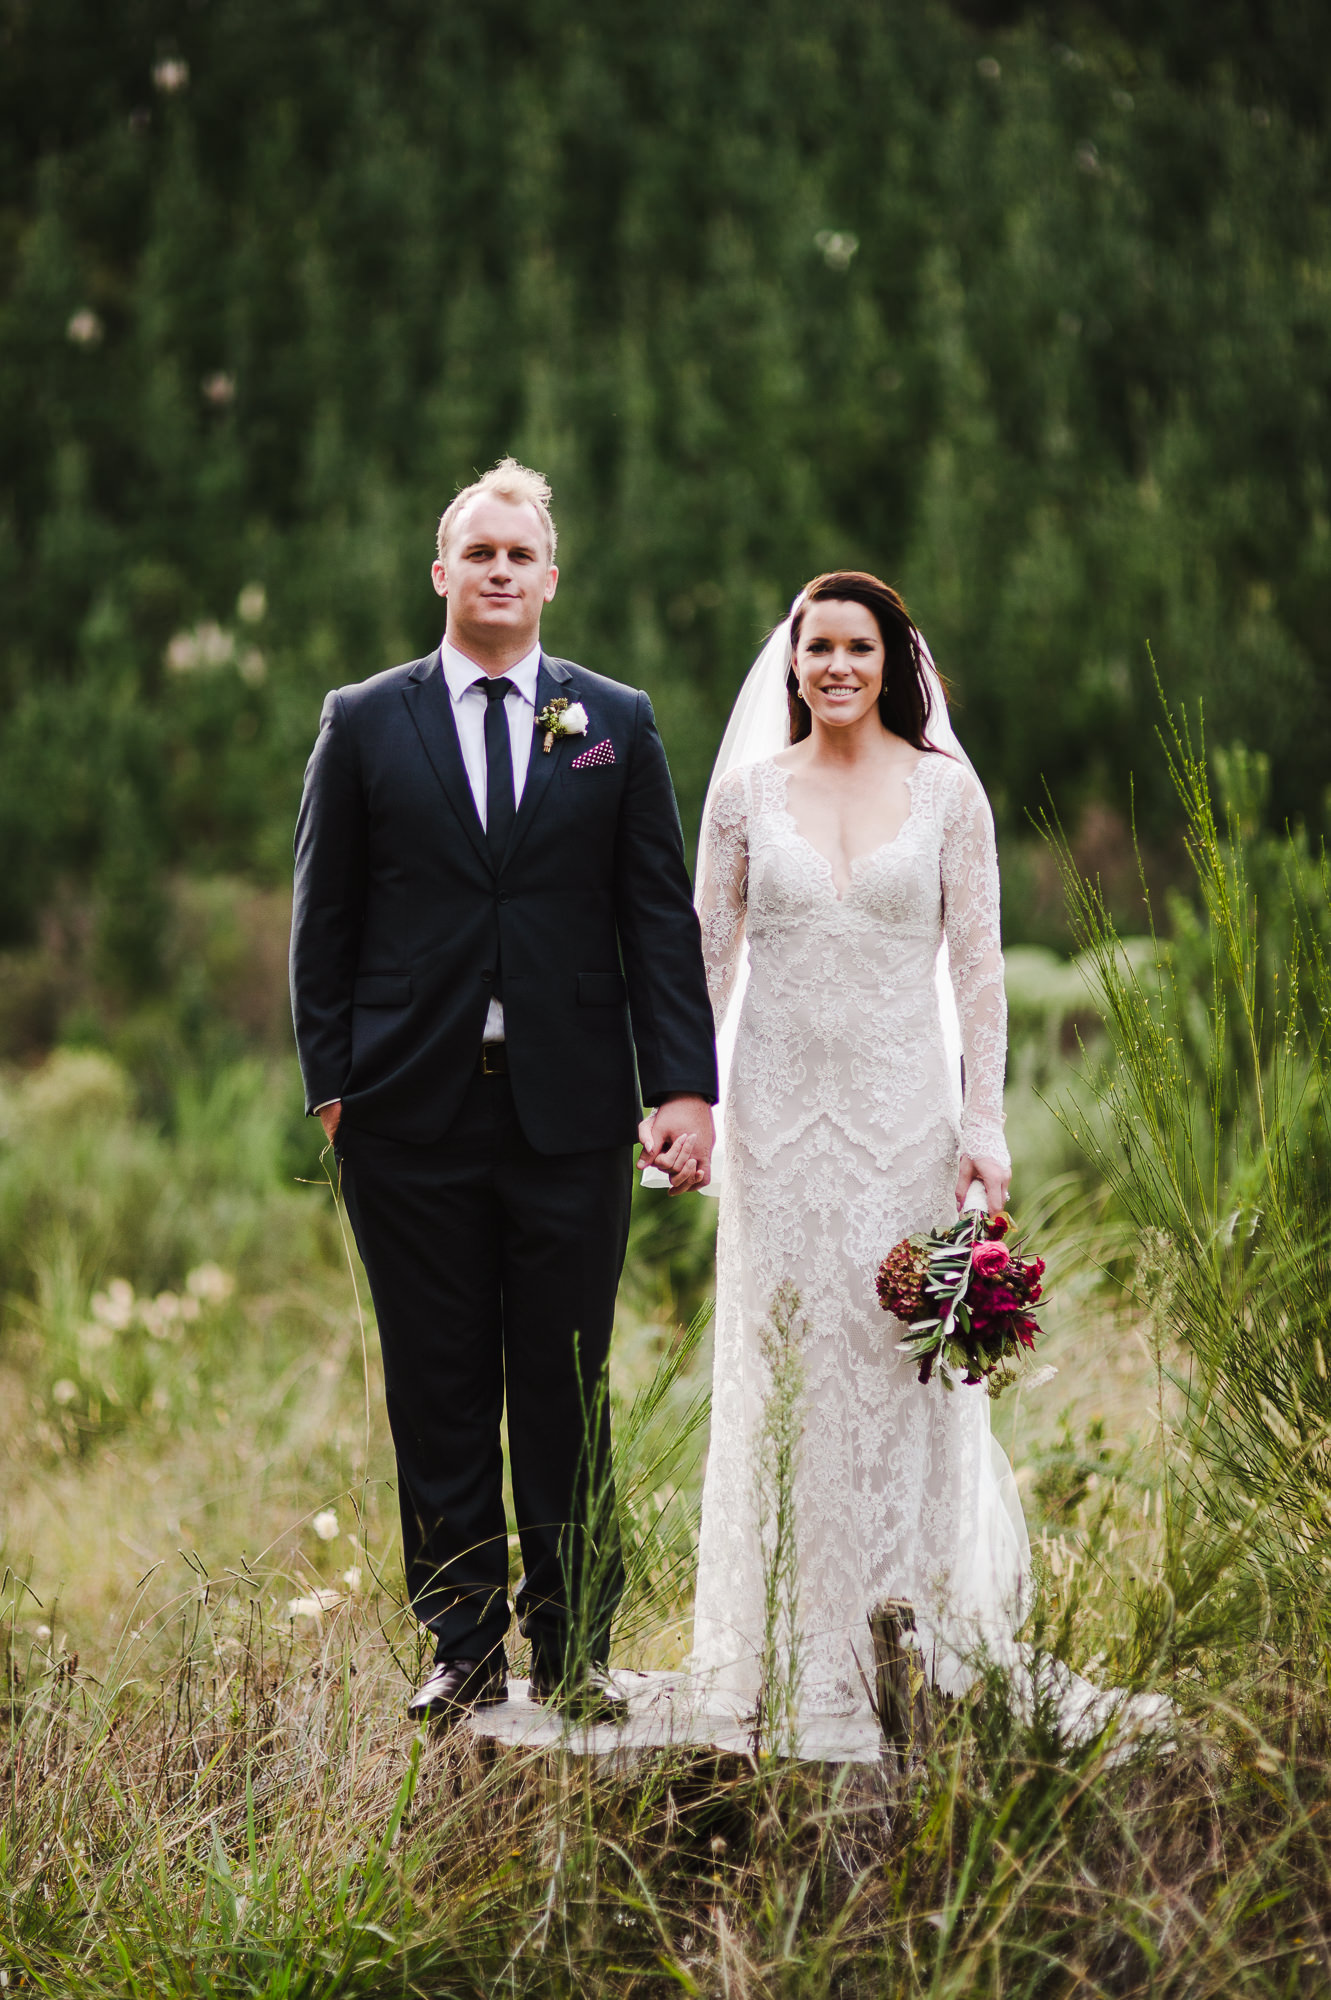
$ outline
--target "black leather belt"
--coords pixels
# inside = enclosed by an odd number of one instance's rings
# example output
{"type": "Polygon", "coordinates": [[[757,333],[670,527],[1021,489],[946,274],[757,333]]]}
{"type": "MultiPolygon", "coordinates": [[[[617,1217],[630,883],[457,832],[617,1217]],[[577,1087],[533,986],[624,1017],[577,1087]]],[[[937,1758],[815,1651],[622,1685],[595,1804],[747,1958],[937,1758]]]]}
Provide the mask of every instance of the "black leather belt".
{"type": "Polygon", "coordinates": [[[504,1076],[508,1074],[508,1066],[506,1044],[502,1041],[483,1043],[478,1063],[478,1073],[483,1076],[504,1076]]]}

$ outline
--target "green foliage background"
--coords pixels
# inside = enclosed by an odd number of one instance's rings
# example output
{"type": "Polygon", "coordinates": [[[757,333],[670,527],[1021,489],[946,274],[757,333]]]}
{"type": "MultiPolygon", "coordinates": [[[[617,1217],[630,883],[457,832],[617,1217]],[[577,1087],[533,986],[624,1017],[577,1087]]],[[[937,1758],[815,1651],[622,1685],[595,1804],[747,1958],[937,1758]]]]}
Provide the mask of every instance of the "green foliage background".
{"type": "Polygon", "coordinates": [[[1330,253],[1325,95],[1331,31],[1303,6],[1052,8],[788,0],[464,7],[447,0],[124,0],[2,0],[0,70],[0,945],[30,942],[50,909],[84,899],[105,970],[139,993],[168,978],[169,877],[220,872],[278,886],[322,693],[431,646],[440,623],[427,572],[434,519],[457,485],[507,450],[548,469],[556,489],[565,579],[546,631],[550,645],[653,693],[691,833],[725,712],[761,636],[805,576],[835,562],[870,565],[900,583],[962,700],[961,727],[995,801],[1009,856],[1009,935],[1040,936],[1017,850],[1046,778],[1072,825],[1099,798],[1123,802],[1131,770],[1148,840],[1172,823],[1144,643],[1152,641],[1174,698],[1206,694],[1210,735],[1268,754],[1271,820],[1319,819],[1331,745],[1330,253]],[[212,622],[221,663],[173,673],[168,642],[212,622]],[[263,619],[240,619],[238,594],[261,583],[263,619]]]}

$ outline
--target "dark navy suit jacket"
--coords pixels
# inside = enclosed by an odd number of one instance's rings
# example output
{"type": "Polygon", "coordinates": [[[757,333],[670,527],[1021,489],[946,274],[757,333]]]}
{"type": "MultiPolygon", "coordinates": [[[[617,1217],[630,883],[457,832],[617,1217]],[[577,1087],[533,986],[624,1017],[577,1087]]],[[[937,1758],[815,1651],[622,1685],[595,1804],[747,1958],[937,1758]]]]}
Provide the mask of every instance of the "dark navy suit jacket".
{"type": "Polygon", "coordinates": [[[584,705],[590,722],[585,737],[557,739],[547,755],[537,732],[515,824],[500,866],[493,864],[468,783],[438,652],[328,694],[307,772],[298,825],[290,968],[293,1015],[308,1109],[340,1097],[348,1127],[424,1144],[446,1133],[475,1069],[494,980],[501,973],[510,1082],[522,1131],[541,1153],[576,1152],[632,1142],[642,1106],[682,1092],[717,1100],[714,1029],[673,788],[647,695],[543,654],[535,708],[559,694],[584,705]],[[574,770],[579,753],[608,740],[614,759],[574,770]]]}

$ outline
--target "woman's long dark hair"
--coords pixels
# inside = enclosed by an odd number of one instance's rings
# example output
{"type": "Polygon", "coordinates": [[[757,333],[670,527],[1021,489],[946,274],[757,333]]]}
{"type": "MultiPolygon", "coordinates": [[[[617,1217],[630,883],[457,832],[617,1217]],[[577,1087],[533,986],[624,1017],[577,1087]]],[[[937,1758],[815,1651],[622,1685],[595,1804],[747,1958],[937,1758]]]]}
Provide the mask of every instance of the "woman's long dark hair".
{"type": "Polygon", "coordinates": [[[933,706],[922,660],[920,636],[898,591],[867,572],[839,571],[816,576],[805,588],[789,625],[793,660],[787,676],[791,744],[799,742],[811,734],[811,714],[799,696],[793,662],[807,606],[816,601],[856,602],[870,611],[880,631],[885,653],[882,689],[876,705],[884,727],[920,751],[932,749],[926,733],[933,706]]]}

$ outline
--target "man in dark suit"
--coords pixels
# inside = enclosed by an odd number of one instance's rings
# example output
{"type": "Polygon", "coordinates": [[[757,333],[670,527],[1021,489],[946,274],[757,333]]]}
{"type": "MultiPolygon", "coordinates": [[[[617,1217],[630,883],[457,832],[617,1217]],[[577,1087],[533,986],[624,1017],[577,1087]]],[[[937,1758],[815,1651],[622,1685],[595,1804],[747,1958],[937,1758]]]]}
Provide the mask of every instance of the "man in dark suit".
{"type": "Polygon", "coordinates": [[[440,523],[434,586],[448,602],[444,642],[428,656],[327,695],[298,818],[291,966],[293,1013],[307,1100],[331,1139],[379,1321],[411,1603],[436,1640],[436,1666],[408,1703],[413,1716],[445,1718],[507,1698],[508,1572],[499,1422],[506,1401],[513,1492],[524,1570],[515,1605],[533,1656],[532,1693],[585,1717],[623,1712],[604,1669],[620,1576],[602,1385],[627,1234],[633,1136],[678,1193],[708,1181],[716,1085],[713,1025],[672,786],[647,696],[540,651],[539,619],[557,584],[548,485],[509,459],[454,500],[440,523]]]}

